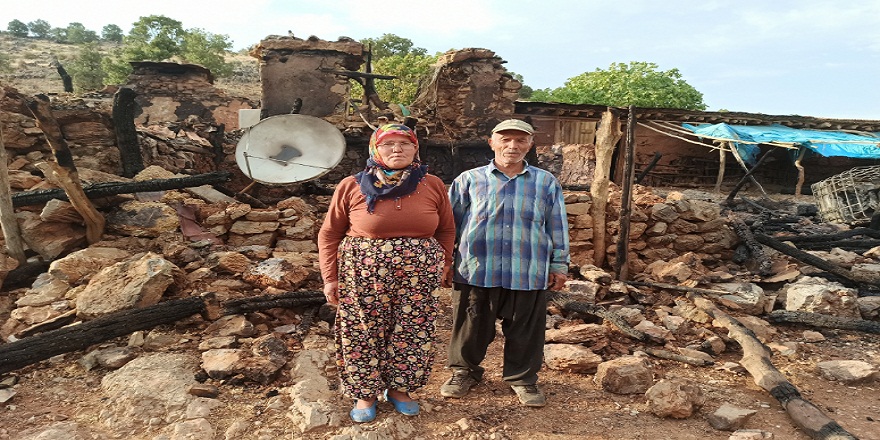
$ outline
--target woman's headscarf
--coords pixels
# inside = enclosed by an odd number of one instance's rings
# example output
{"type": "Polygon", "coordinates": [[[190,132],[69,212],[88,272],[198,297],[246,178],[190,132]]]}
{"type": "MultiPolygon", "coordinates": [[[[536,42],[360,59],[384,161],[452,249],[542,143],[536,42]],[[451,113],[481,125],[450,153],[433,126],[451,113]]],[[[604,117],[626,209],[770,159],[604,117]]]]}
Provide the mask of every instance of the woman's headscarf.
{"type": "Polygon", "coordinates": [[[399,124],[387,124],[378,128],[371,136],[369,146],[369,158],[365,169],[354,176],[359,182],[361,191],[366,197],[368,212],[374,212],[376,200],[398,198],[410,194],[415,190],[427,171],[427,167],[421,164],[418,151],[418,140],[416,135],[409,127],[399,124]],[[412,164],[402,169],[390,169],[383,161],[378,151],[378,144],[391,135],[401,135],[407,137],[417,148],[412,164]]]}

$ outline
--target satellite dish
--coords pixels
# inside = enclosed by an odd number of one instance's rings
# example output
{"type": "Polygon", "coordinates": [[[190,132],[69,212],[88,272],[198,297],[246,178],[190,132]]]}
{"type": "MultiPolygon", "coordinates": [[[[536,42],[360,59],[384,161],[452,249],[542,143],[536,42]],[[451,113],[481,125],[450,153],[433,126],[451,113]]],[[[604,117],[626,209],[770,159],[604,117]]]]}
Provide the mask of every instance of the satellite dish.
{"type": "Polygon", "coordinates": [[[268,184],[281,184],[305,181],[317,178],[327,173],[339,164],[345,153],[345,140],[341,132],[333,125],[322,119],[311,116],[295,114],[286,114],[266,118],[249,128],[238,142],[236,149],[236,161],[238,166],[248,177],[257,182],[268,184]]]}

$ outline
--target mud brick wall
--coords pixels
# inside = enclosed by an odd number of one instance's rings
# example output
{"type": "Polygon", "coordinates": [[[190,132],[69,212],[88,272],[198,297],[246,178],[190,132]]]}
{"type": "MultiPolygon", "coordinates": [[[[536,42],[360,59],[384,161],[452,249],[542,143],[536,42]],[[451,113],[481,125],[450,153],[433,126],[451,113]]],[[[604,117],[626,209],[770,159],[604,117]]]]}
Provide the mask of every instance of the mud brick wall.
{"type": "Polygon", "coordinates": [[[312,37],[306,40],[293,37],[270,37],[260,42],[250,53],[260,60],[260,75],[262,87],[262,101],[263,117],[292,113],[293,109],[298,108],[300,114],[321,117],[344,114],[346,110],[350,86],[348,77],[331,73],[325,70],[348,71],[357,71],[364,62],[364,45],[346,37],[334,42],[325,41],[312,37]]]}

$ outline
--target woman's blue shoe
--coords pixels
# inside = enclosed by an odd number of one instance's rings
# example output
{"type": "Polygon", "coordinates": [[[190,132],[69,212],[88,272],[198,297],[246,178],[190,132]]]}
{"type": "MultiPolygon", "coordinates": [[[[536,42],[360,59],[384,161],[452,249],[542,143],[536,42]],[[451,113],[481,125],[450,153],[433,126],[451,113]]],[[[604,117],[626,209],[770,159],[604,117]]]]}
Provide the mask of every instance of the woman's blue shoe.
{"type": "Polygon", "coordinates": [[[376,414],[377,406],[378,399],[373,401],[373,403],[370,407],[362,409],[357,409],[357,400],[355,400],[354,407],[350,412],[350,416],[353,421],[359,423],[363,423],[372,421],[376,418],[376,414]]]}
{"type": "Polygon", "coordinates": [[[384,395],[386,400],[391,403],[392,403],[396,411],[404,415],[410,416],[414,416],[419,414],[419,405],[417,401],[411,401],[405,402],[396,400],[389,395],[388,390],[386,390],[384,395]]]}

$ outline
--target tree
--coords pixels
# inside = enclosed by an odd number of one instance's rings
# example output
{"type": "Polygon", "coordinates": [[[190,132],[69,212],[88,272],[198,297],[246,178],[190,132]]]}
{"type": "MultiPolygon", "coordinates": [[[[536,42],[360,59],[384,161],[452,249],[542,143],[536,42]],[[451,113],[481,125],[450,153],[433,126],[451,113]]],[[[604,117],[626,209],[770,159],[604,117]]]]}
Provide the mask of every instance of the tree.
{"type": "Polygon", "coordinates": [[[49,30],[48,37],[51,41],[58,43],[67,43],[67,28],[60,28],[56,27],[49,30]]]}
{"type": "Polygon", "coordinates": [[[629,64],[619,63],[612,63],[608,70],[597,69],[593,72],[587,72],[568,79],[562,88],[537,90],[532,95],[531,99],[537,101],[551,101],[576,104],[591,104],[615,106],[624,106],[633,105],[641,107],[690,109],[691,110],[706,110],[702,94],[682,79],[678,68],[665,71],[657,71],[658,66],[654,63],[642,62],[630,62],[629,64]]]}
{"type": "Polygon", "coordinates": [[[392,34],[384,34],[380,37],[376,38],[366,38],[361,40],[361,43],[370,48],[372,55],[373,61],[377,61],[385,57],[396,55],[403,55],[412,54],[422,56],[427,54],[427,50],[419,47],[413,47],[413,42],[409,39],[392,34]]]}
{"type": "Polygon", "coordinates": [[[151,15],[146,17],[141,17],[133,26],[128,35],[123,38],[123,43],[121,48],[102,60],[102,67],[107,75],[106,84],[119,84],[124,82],[131,71],[130,62],[147,61],[161,62],[174,59],[184,62],[201,64],[218,76],[224,76],[230,74],[233,68],[224,62],[224,55],[231,47],[228,36],[211,34],[201,29],[184,30],[181,22],[164,16],[151,15]]]}
{"type": "Polygon", "coordinates": [[[12,36],[23,38],[28,37],[29,33],[29,29],[27,25],[23,22],[17,19],[14,19],[8,23],[7,30],[12,36]]]}
{"type": "Polygon", "coordinates": [[[512,76],[514,80],[518,81],[522,85],[518,93],[518,98],[520,99],[527,100],[531,97],[534,92],[533,88],[529,86],[525,85],[523,75],[512,72],[507,72],[512,76]]]}
{"type": "Polygon", "coordinates": [[[118,26],[114,24],[109,24],[102,27],[101,39],[105,41],[117,43],[121,43],[124,37],[122,29],[118,26]]]}
{"type": "Polygon", "coordinates": [[[99,89],[103,87],[103,79],[105,74],[102,68],[102,60],[103,56],[98,49],[97,43],[91,42],[82,45],[78,56],[68,65],[73,79],[73,84],[77,92],[99,89]]]}
{"type": "MultiPolygon", "coordinates": [[[[377,74],[396,76],[394,80],[375,80],[376,90],[382,100],[394,103],[409,104],[414,100],[420,80],[430,72],[430,65],[436,62],[437,56],[426,56],[427,50],[419,47],[414,47],[413,42],[409,39],[392,34],[384,34],[378,38],[364,38],[360,42],[371,49],[372,73],[377,74]]],[[[357,81],[352,88],[351,96],[359,96],[363,94],[363,89],[357,81]]]]}
{"type": "Polygon", "coordinates": [[[38,38],[43,39],[47,38],[51,29],[50,24],[46,21],[41,19],[37,19],[27,24],[31,34],[38,38]]]}
{"type": "Polygon", "coordinates": [[[195,28],[186,31],[183,40],[180,56],[185,62],[199,64],[211,70],[214,75],[221,77],[227,76],[232,73],[232,65],[226,63],[223,55],[231,49],[232,45],[227,35],[209,33],[201,29],[195,28]]]}
{"type": "Polygon", "coordinates": [[[86,28],[82,23],[76,22],[71,22],[66,29],[67,40],[69,43],[78,44],[93,42],[98,40],[98,36],[94,31],[86,29],[86,28]]]}

